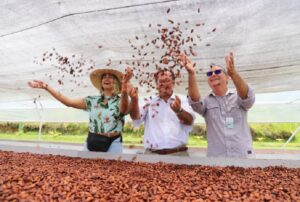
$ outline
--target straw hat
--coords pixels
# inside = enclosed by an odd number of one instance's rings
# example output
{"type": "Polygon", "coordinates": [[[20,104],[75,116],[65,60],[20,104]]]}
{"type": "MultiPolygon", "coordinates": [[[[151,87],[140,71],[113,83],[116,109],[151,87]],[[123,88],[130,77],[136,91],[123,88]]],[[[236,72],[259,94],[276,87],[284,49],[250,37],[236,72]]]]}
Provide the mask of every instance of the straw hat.
{"type": "Polygon", "coordinates": [[[102,84],[101,79],[104,74],[110,74],[115,76],[118,81],[119,88],[120,88],[122,79],[123,77],[123,73],[117,70],[111,69],[96,69],[90,73],[90,79],[93,85],[99,90],[103,89],[102,88],[102,84]]]}

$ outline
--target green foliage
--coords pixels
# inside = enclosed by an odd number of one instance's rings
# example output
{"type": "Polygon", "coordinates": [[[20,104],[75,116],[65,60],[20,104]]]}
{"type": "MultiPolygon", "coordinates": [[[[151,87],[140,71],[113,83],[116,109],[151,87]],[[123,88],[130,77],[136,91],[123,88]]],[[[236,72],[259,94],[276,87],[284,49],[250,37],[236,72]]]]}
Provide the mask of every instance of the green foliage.
{"type": "Polygon", "coordinates": [[[88,132],[88,125],[85,123],[47,123],[43,125],[43,131],[46,133],[48,133],[53,130],[57,132],[55,133],[59,133],[62,135],[86,135],[88,132]]]}
{"type": "MultiPolygon", "coordinates": [[[[263,124],[251,124],[250,127],[252,134],[254,140],[265,141],[274,141],[287,140],[300,125],[299,123],[267,123],[263,124]]],[[[295,137],[292,141],[296,141],[295,137]]]]}
{"type": "MultiPolygon", "coordinates": [[[[84,123],[44,123],[42,126],[42,132],[45,133],[50,134],[71,135],[86,135],[88,132],[88,124],[84,123]]],[[[39,123],[31,122],[29,123],[24,123],[22,127],[22,130],[20,130],[20,127],[18,123],[0,123],[0,132],[3,133],[15,133],[19,131],[19,133],[22,132],[26,133],[33,132],[37,132],[38,134],[39,128],[39,123]]]]}
{"type": "Polygon", "coordinates": [[[192,131],[191,131],[190,135],[195,136],[200,136],[202,138],[206,138],[206,129],[205,125],[201,124],[195,124],[192,131]]]}
{"type": "Polygon", "coordinates": [[[6,122],[4,123],[0,123],[0,131],[3,133],[14,133],[18,131],[19,129],[19,125],[18,123],[6,122]]]}
{"type": "MultiPolygon", "coordinates": [[[[268,123],[260,124],[250,124],[250,128],[254,141],[286,141],[292,134],[300,125],[300,123],[268,123]]],[[[42,134],[48,134],[54,136],[87,135],[88,131],[88,123],[43,123],[42,134]]],[[[4,133],[11,134],[20,135],[32,132],[38,133],[39,129],[39,123],[8,123],[0,123],[0,133],[4,133]]],[[[142,138],[144,131],[144,126],[136,128],[130,123],[126,123],[123,128],[123,133],[132,136],[137,137],[140,139],[142,138]]],[[[195,124],[190,136],[197,138],[201,140],[206,140],[206,128],[204,124],[195,124]]],[[[296,141],[297,137],[300,139],[299,134],[291,141],[296,141]]]]}
{"type": "Polygon", "coordinates": [[[38,132],[39,130],[39,124],[37,123],[25,123],[23,129],[24,133],[31,132],[38,132]]]}
{"type": "Polygon", "coordinates": [[[23,132],[24,127],[24,123],[22,122],[20,122],[19,125],[18,131],[21,132],[23,132]]]}
{"type": "Polygon", "coordinates": [[[142,136],[144,132],[144,125],[142,125],[138,128],[136,128],[131,124],[133,123],[125,123],[124,127],[123,128],[123,133],[127,133],[137,136],[142,136]]]}
{"type": "Polygon", "coordinates": [[[50,131],[49,134],[50,135],[54,137],[59,137],[57,136],[63,135],[59,132],[54,130],[55,131],[50,131]]]}

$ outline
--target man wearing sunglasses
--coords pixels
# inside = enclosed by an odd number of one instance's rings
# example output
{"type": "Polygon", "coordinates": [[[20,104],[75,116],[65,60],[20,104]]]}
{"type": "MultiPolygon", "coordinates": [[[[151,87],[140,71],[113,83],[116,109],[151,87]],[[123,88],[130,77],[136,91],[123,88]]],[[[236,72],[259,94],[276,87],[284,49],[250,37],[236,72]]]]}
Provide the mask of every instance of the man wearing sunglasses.
{"type": "Polygon", "coordinates": [[[208,83],[212,91],[209,95],[204,98],[200,96],[196,81],[195,69],[190,59],[186,55],[181,54],[178,59],[181,65],[185,67],[188,73],[189,85],[188,93],[189,97],[189,103],[194,110],[204,117],[207,128],[207,137],[208,145],[207,156],[214,157],[246,157],[253,156],[252,139],[251,133],[247,121],[247,112],[253,105],[255,101],[255,95],[253,90],[237,72],[234,65],[234,58],[232,53],[231,53],[225,57],[225,59],[227,68],[225,69],[218,65],[212,64],[209,71],[206,74],[208,81],[208,83]],[[232,91],[228,89],[228,82],[230,78],[233,81],[236,91],[232,91]]]}

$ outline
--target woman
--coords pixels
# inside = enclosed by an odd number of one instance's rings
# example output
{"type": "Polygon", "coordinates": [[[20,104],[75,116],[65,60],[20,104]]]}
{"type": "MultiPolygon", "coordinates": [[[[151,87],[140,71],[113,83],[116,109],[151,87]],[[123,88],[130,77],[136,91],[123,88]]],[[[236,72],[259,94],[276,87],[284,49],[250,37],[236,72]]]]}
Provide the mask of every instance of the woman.
{"type": "MultiPolygon", "coordinates": [[[[30,87],[44,89],[50,93],[53,97],[65,105],[73,108],[86,110],[89,114],[89,133],[83,150],[122,153],[122,138],[121,134],[124,123],[124,117],[128,112],[128,100],[127,96],[119,96],[123,74],[119,71],[111,69],[96,69],[90,74],[90,78],[93,85],[100,91],[100,95],[94,96],[88,96],[84,98],[71,99],[63,95],[42,81],[35,80],[27,83],[30,87]]],[[[122,94],[127,95],[127,89],[128,81],[132,76],[132,72],[130,71],[124,75],[124,82],[122,86],[122,94]]]]}

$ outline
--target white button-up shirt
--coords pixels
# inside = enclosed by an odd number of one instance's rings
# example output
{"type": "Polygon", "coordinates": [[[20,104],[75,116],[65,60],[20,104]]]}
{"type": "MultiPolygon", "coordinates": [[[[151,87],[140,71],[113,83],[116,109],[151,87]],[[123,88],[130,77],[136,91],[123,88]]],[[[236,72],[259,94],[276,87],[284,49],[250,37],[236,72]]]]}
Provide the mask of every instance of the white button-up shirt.
{"type": "MultiPolygon", "coordinates": [[[[192,130],[193,125],[186,125],[181,122],[175,112],[171,109],[170,104],[174,102],[176,96],[172,95],[166,102],[158,96],[146,98],[144,100],[143,105],[139,105],[141,117],[137,120],[133,120],[134,127],[137,127],[144,123],[144,147],[150,149],[158,149],[175,148],[187,144],[189,132],[192,130]]],[[[189,105],[186,98],[181,98],[181,107],[195,118],[193,111],[189,105]]]]}

